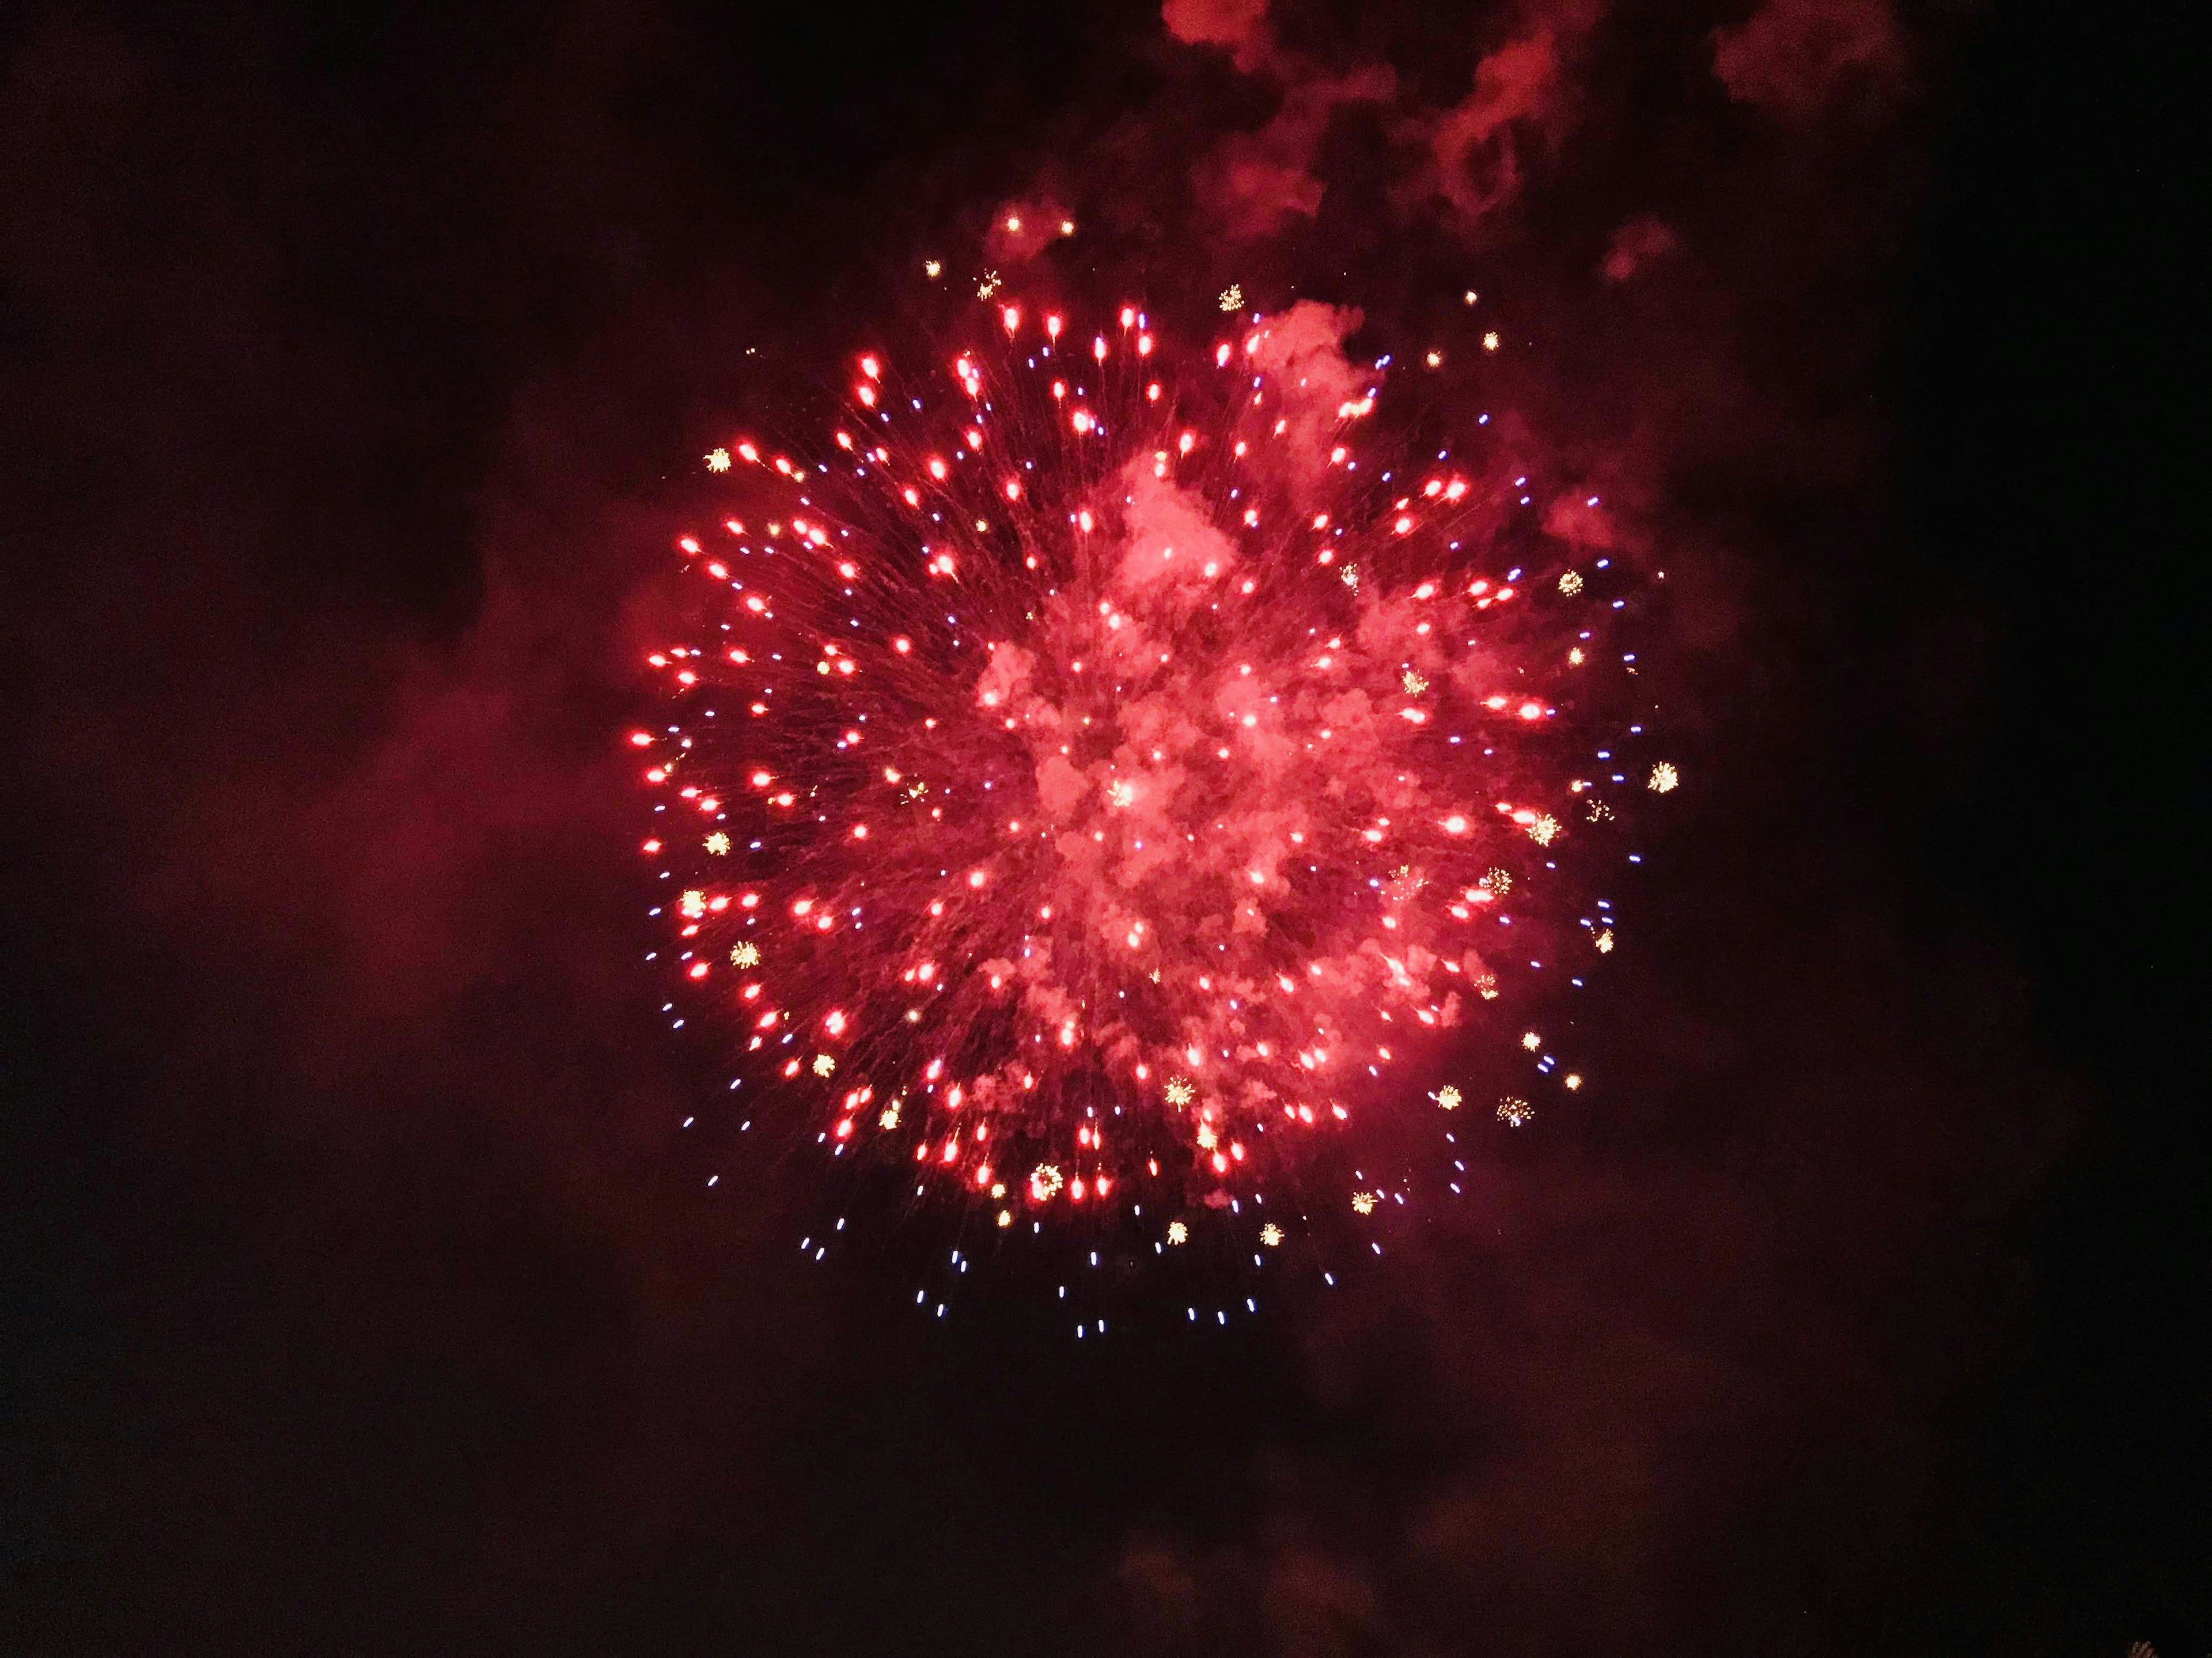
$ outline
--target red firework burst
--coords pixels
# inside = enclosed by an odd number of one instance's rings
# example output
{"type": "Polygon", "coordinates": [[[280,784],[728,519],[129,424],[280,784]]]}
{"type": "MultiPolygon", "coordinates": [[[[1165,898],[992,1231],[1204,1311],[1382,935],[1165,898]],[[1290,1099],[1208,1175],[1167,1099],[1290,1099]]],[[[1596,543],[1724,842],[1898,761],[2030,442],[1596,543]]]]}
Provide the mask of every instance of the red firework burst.
{"type": "Polygon", "coordinates": [[[1536,992],[1564,988],[1614,942],[1610,904],[1590,896],[1624,795],[1674,775],[1632,776],[1616,752],[1630,727],[1632,664],[1607,636],[1631,591],[1612,559],[1538,529],[1529,477],[1470,426],[1470,452],[1364,441],[1387,367],[1346,357],[1346,314],[1306,303],[1274,319],[1234,319],[1196,355],[1171,352],[1133,306],[1096,328],[994,297],[965,350],[860,356],[840,417],[809,442],[738,442],[707,458],[726,503],[680,544],[695,620],[690,637],[652,653],[669,713],[632,736],[659,820],[645,849],[668,884],[660,908],[692,1016],[726,1024],[751,1104],[844,1157],[902,1168],[983,1225],[1041,1232],[1056,1217],[1114,1222],[1163,1251],[1211,1224],[1246,1251],[1420,1193],[1405,1125],[1474,1100],[1517,1127],[1542,1090],[1578,1087],[1528,1023],[1536,992]]]}

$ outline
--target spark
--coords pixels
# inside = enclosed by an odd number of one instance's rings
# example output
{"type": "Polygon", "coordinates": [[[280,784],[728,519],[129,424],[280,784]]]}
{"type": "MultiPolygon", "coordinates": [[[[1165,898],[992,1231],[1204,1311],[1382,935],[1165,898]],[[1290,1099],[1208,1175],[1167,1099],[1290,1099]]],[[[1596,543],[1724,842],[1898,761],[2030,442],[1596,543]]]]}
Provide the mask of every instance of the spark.
{"type": "Polygon", "coordinates": [[[1649,778],[1648,786],[1651,792],[1662,794],[1671,792],[1679,786],[1680,777],[1676,768],[1670,763],[1662,762],[1654,766],[1649,778]]]}
{"type": "Polygon", "coordinates": [[[1239,284],[1231,283],[1218,296],[1218,309],[1224,313],[1233,313],[1243,308],[1244,298],[1239,284]]]}

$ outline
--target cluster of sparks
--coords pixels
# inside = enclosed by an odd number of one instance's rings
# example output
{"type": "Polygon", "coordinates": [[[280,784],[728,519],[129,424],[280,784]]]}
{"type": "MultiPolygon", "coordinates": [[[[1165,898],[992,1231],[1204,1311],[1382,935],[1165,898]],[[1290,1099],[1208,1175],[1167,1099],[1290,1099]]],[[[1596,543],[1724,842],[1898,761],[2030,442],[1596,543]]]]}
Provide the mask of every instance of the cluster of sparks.
{"type": "Polygon", "coordinates": [[[1543,537],[1512,458],[1365,444],[1389,362],[1354,364],[1320,307],[1262,319],[1227,289],[1202,354],[1178,359],[1134,305],[1090,325],[1012,302],[991,272],[960,349],[860,355],[834,418],[780,445],[741,436],[706,456],[718,498],[681,541],[688,632],[651,652],[665,714],[629,732],[653,818],[655,960],[672,962],[687,999],[670,1007],[732,1038],[742,1113],[838,1157],[908,1173],[915,1202],[947,1205],[982,1234],[1080,1224],[1082,1241],[1158,1255],[1213,1231],[1243,1255],[1460,1186],[1462,1104],[1485,1084],[1500,1124],[1528,1123],[1538,1089],[1580,1089],[1519,1010],[1549,1005],[1614,944],[1620,923],[1592,881],[1626,857],[1614,808],[1679,780],[1664,762],[1632,773],[1634,657],[1613,636],[1638,585],[1611,560],[1543,537]]]}

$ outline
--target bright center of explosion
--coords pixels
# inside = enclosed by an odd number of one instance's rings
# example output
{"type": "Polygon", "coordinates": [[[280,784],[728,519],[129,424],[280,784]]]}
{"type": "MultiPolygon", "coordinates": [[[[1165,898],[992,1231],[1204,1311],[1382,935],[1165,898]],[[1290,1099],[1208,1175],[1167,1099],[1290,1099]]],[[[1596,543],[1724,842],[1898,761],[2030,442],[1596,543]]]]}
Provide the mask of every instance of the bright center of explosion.
{"type": "MultiPolygon", "coordinates": [[[[863,357],[843,423],[823,443],[775,453],[744,440],[718,547],[685,536],[691,639],[653,653],[672,699],[672,723],[634,735],[666,826],[646,847],[682,884],[671,920],[686,982],[735,1033],[752,1112],[812,1133],[836,1155],[899,1161],[1006,1226],[1025,1211],[1139,1216],[1181,1244],[1196,1212],[1279,1190],[1262,1242],[1279,1243],[1299,1203],[1367,1213],[1415,1173],[1359,1174],[1361,1120],[1457,1107],[1462,1089],[1416,1079],[1487,1047],[1546,1087],[1579,1085],[1505,1010],[1570,983],[1613,944],[1611,903],[1585,896],[1593,859],[1626,791],[1620,673],[1597,682],[1598,636],[1626,604],[1613,560],[1538,529],[1516,457],[1365,457],[1353,442],[1381,380],[1343,356],[1348,316],[1305,304],[1218,344],[1194,370],[1166,364],[1136,312],[1089,339],[994,306],[1003,343],[901,382],[886,353],[863,357]],[[1308,1176],[1342,1169],[1334,1193],[1308,1176]]],[[[1534,1108],[1507,1094],[1498,1114],[1516,1127],[1534,1108]]]]}

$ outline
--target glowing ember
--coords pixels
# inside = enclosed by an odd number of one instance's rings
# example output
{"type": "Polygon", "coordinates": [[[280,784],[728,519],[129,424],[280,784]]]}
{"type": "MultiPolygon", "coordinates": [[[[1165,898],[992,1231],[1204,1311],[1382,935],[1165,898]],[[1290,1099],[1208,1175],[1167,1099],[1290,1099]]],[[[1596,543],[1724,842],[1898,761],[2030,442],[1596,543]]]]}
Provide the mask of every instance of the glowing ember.
{"type": "MultiPolygon", "coordinates": [[[[1407,1110],[1439,1064],[1552,1076],[1528,1017],[1612,948],[1619,918],[1592,884],[1623,856],[1609,808],[1636,787],[1614,752],[1636,739],[1632,658],[1607,654],[1608,635],[1638,589],[1610,560],[1568,569],[1580,549],[1546,539],[1523,459],[1483,449],[1462,457],[1371,434],[1384,370],[1343,356],[1351,317],[1310,304],[1262,319],[1228,288],[1211,338],[1184,357],[1134,305],[1093,322],[1015,301],[991,271],[955,355],[868,353],[821,434],[715,449],[714,530],[679,539],[694,635],[653,651],[666,715],[626,736],[655,813],[697,813],[710,832],[645,842],[679,896],[666,922],[684,993],[731,1033],[750,1109],[1006,1227],[1015,1218],[1139,1217],[1146,1253],[1237,1215],[1274,1187],[1336,1180],[1328,1208],[1377,1209],[1354,1165],[1389,1159],[1393,1206],[1459,1190],[1435,1170],[1438,1120],[1407,1110]],[[773,977],[709,975],[711,957],[750,970],[774,957],[773,977]]],[[[1310,1228],[1270,1206],[1264,1245],[1310,1228]]],[[[1516,1128],[1534,1112],[1513,1094],[1498,1116],[1516,1128]]],[[[1451,1113],[1463,1093],[1447,1084],[1427,1096],[1451,1113]]]]}

